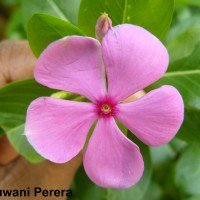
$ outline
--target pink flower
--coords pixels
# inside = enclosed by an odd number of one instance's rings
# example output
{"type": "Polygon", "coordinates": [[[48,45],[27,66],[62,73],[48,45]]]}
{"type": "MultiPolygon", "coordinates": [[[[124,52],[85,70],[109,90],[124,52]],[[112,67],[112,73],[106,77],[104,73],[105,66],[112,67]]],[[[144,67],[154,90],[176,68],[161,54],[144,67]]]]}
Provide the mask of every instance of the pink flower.
{"type": "Polygon", "coordinates": [[[51,161],[58,163],[63,163],[68,161],[78,154],[84,146],[88,132],[93,124],[98,121],[84,153],[83,163],[87,174],[96,184],[104,187],[121,188],[126,188],[132,186],[141,178],[144,167],[143,159],[138,146],[131,141],[121,132],[116,124],[115,119],[119,120],[123,124],[144,143],[151,146],[159,146],[167,143],[175,136],[183,120],[183,102],[179,93],[174,87],[166,85],[152,91],[148,93],[139,99],[128,103],[121,103],[126,98],[156,81],[165,73],[168,65],[168,54],[166,49],[160,41],[150,33],[144,29],[135,25],[123,24],[110,29],[104,37],[101,45],[97,40],[88,37],[74,36],[66,37],[50,44],[42,53],[36,65],[35,72],[35,77],[38,82],[48,87],[60,90],[68,91],[82,95],[91,100],[91,103],[70,101],[48,97],[42,97],[37,99],[32,102],[28,109],[25,133],[31,145],[44,157],[51,161]],[[108,81],[108,87],[106,87],[106,76],[108,81]]]}

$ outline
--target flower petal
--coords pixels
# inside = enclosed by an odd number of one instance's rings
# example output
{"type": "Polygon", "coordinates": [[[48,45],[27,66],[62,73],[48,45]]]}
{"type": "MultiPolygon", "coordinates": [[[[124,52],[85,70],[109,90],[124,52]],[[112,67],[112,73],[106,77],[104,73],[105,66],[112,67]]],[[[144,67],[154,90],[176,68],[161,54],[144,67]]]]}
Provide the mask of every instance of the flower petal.
{"type": "Polygon", "coordinates": [[[159,79],[165,72],[167,68],[168,64],[168,53],[166,49],[162,43],[154,36],[149,32],[142,28],[138,26],[127,24],[119,25],[109,30],[103,39],[102,48],[103,59],[105,66],[107,74],[108,80],[108,94],[112,97],[118,102],[125,99],[134,93],[144,88],[159,79]]]}
{"type": "Polygon", "coordinates": [[[27,116],[25,130],[25,134],[28,140],[33,147],[44,157],[51,161],[59,163],[63,163],[68,161],[78,154],[83,147],[88,133],[90,128],[96,119],[96,117],[93,104],[88,103],[76,102],[58,99],[47,97],[42,97],[33,101],[29,107],[27,112],[27,116]]]}
{"type": "Polygon", "coordinates": [[[96,40],[88,37],[74,36],[70,36],[56,41],[50,44],[43,52],[39,58],[38,62],[37,62],[34,74],[37,81],[42,84],[46,86],[54,89],[63,90],[82,95],[94,101],[100,97],[105,95],[106,90],[104,72],[102,61],[101,48],[100,43],[96,40]]]}
{"type": "Polygon", "coordinates": [[[142,98],[132,102],[123,104],[119,104],[117,107],[118,110],[116,118],[121,122],[134,134],[142,141],[146,144],[152,146],[159,146],[169,142],[175,135],[180,127],[182,123],[184,115],[184,106],[182,98],[177,89],[171,86],[166,85],[152,91],[143,96],[142,98]]]}
{"type": "Polygon", "coordinates": [[[87,147],[86,151],[84,155],[84,167],[88,176],[99,186],[115,188],[126,188],[131,186],[137,182],[141,177],[143,172],[144,166],[143,159],[141,155],[140,151],[137,145],[133,143],[127,138],[123,134],[119,129],[116,124],[113,118],[100,118],[92,136],[87,147]]]}

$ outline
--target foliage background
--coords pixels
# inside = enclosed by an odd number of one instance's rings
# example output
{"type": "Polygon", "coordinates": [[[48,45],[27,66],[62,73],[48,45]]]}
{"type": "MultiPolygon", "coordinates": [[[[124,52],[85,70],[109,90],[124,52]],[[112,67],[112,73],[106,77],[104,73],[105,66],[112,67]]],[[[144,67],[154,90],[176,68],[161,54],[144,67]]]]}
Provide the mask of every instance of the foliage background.
{"type": "MultiPolygon", "coordinates": [[[[42,50],[51,42],[67,35],[86,35],[94,37],[94,26],[98,17],[102,12],[106,11],[112,19],[114,25],[124,23],[133,23],[144,27],[157,36],[167,46],[170,56],[170,64],[167,73],[158,81],[147,88],[146,91],[156,88],[164,84],[174,85],[179,90],[183,97],[185,106],[185,117],[184,122],[176,137],[168,144],[161,147],[154,148],[150,148],[142,144],[126,130],[128,137],[139,145],[145,161],[145,172],[143,177],[140,182],[131,188],[126,190],[116,190],[98,187],[91,182],[85,174],[83,167],[79,170],[72,185],[73,191],[75,191],[73,198],[77,200],[133,200],[200,200],[200,75],[200,1],[198,0],[156,0],[98,0],[94,1],[90,0],[35,0],[31,1],[27,0],[0,0],[0,39],[28,39],[31,47],[35,55],[39,56],[42,50]]],[[[36,153],[28,143],[23,135],[25,116],[27,107],[32,100],[40,96],[50,95],[56,92],[46,88],[36,83],[33,79],[29,79],[12,83],[0,88],[0,137],[5,131],[10,141],[18,152],[31,162],[36,163],[44,159],[36,153]]],[[[76,97],[69,94],[66,97],[72,99],[76,97]]]]}

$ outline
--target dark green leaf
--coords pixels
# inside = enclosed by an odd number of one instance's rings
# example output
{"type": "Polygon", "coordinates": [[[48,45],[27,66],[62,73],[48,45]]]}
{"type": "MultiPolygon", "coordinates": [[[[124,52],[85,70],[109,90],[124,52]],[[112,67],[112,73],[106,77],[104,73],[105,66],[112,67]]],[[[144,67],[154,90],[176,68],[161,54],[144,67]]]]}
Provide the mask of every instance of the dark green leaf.
{"type": "Polygon", "coordinates": [[[4,131],[0,126],[0,138],[4,135],[4,131]]]}
{"type": "Polygon", "coordinates": [[[173,13],[174,1],[172,0],[164,1],[166,0],[133,0],[135,1],[129,0],[98,0],[94,1],[90,0],[82,0],[81,3],[79,13],[79,27],[88,35],[94,37],[95,35],[95,25],[98,17],[104,12],[108,13],[113,22],[113,26],[114,25],[125,23],[130,23],[138,25],[144,27],[155,35],[162,40],[165,36],[167,32],[171,22],[173,13]]]}
{"type": "Polygon", "coordinates": [[[36,56],[39,56],[42,51],[52,42],[63,37],[73,35],[83,35],[83,33],[75,26],[65,21],[55,17],[45,14],[35,14],[30,20],[28,24],[27,34],[30,46],[36,56]]]}

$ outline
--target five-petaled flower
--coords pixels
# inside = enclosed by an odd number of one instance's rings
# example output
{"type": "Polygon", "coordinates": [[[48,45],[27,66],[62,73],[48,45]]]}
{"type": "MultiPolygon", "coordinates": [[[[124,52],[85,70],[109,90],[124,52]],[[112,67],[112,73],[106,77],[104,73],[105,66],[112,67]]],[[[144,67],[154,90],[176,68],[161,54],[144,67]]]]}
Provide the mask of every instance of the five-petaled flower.
{"type": "Polygon", "coordinates": [[[84,146],[89,131],[92,125],[96,122],[96,126],[91,137],[84,153],[83,163],[87,174],[96,184],[104,187],[121,188],[126,188],[131,186],[137,182],[141,177],[144,169],[143,159],[138,146],[128,139],[120,130],[116,124],[115,118],[124,125],[145,144],[152,146],[159,146],[167,143],[175,136],[183,120],[183,102],[179,93],[174,87],[166,85],[152,91],[146,94],[140,99],[127,103],[123,102],[126,98],[156,81],[164,74],[167,68],[169,60],[167,50],[157,38],[143,28],[133,25],[125,24],[116,26],[110,29],[103,38],[102,43],[90,37],[74,36],[67,37],[58,40],[50,44],[43,52],[37,62],[34,74],[37,81],[46,86],[54,89],[63,90],[82,95],[91,100],[91,103],[83,102],[78,102],[48,97],[42,97],[34,100],[28,108],[25,133],[31,145],[44,157],[56,163],[63,163],[68,161],[78,154],[84,146]]]}

